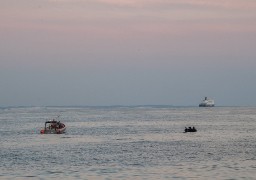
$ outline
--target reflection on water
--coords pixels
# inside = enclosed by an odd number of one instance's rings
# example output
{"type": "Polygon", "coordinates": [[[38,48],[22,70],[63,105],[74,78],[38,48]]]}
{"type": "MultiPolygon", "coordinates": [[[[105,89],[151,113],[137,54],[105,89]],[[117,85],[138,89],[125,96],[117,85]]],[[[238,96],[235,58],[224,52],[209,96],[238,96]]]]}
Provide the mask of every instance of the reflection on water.
{"type": "Polygon", "coordinates": [[[256,165],[256,108],[175,108],[171,107],[159,108],[146,107],[142,108],[134,107],[96,107],[92,108],[22,108],[0,109],[0,141],[1,145],[0,150],[0,179],[53,179],[58,178],[71,179],[182,179],[255,179],[256,165]],[[44,126],[44,121],[59,115],[67,127],[66,133],[58,135],[54,134],[39,134],[40,128],[44,126]],[[183,133],[185,127],[194,126],[198,129],[198,133],[183,133]]]}

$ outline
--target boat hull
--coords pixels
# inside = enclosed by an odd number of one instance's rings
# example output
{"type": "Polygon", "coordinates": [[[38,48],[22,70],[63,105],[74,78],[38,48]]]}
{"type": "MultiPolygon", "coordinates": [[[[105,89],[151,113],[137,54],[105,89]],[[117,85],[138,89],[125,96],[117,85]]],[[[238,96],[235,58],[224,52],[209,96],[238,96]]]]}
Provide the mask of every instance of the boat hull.
{"type": "Polygon", "coordinates": [[[193,126],[193,128],[185,128],[184,133],[191,132],[197,132],[197,128],[196,130],[193,126]]]}
{"type": "Polygon", "coordinates": [[[61,123],[61,128],[48,128],[50,127],[45,128],[40,131],[41,134],[61,134],[65,133],[66,127],[65,125],[61,123]]]}
{"type": "Polygon", "coordinates": [[[214,107],[214,104],[199,104],[199,107],[214,107]]]}

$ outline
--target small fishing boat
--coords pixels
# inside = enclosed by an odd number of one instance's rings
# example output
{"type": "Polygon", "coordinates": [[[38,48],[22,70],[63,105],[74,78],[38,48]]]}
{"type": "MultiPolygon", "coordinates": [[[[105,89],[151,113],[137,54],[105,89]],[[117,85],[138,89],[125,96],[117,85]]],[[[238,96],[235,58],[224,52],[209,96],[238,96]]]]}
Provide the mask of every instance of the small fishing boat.
{"type": "Polygon", "coordinates": [[[59,121],[57,121],[53,119],[54,120],[46,121],[45,123],[45,127],[42,129],[41,129],[40,133],[43,134],[61,134],[65,132],[66,128],[65,124],[64,124],[59,121]]]}

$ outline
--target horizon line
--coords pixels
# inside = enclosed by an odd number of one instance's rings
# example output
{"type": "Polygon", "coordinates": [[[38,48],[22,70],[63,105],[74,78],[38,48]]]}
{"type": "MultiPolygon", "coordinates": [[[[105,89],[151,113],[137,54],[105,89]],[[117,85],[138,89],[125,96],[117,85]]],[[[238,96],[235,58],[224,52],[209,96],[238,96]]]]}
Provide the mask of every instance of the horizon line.
{"type": "MultiPolygon", "coordinates": [[[[169,107],[200,107],[197,105],[174,105],[156,104],[144,104],[146,105],[140,104],[142,105],[44,105],[40,106],[36,105],[26,105],[8,106],[0,106],[1,109],[16,108],[90,108],[97,107],[101,108],[108,107],[153,107],[157,108],[169,107]]],[[[211,108],[218,107],[256,107],[256,106],[244,105],[220,105],[216,106],[216,104],[214,107],[210,107],[211,108]]],[[[208,107],[206,107],[206,108],[210,108],[208,107]]]]}

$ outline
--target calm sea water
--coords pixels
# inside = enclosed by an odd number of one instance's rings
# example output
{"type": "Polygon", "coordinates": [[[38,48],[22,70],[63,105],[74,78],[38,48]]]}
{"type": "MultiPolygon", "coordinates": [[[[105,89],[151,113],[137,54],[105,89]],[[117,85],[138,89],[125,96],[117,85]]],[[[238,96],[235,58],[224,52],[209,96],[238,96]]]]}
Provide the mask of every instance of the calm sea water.
{"type": "Polygon", "coordinates": [[[97,107],[72,108],[36,107],[32,108],[10,108],[0,109],[0,179],[256,179],[256,108],[244,107],[221,107],[209,108],[187,107],[97,107]],[[45,121],[58,116],[60,120],[66,124],[67,130],[65,134],[49,134],[41,135],[39,132],[45,121]],[[194,126],[199,130],[195,133],[183,133],[185,127],[194,126]]]}

